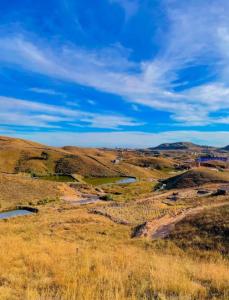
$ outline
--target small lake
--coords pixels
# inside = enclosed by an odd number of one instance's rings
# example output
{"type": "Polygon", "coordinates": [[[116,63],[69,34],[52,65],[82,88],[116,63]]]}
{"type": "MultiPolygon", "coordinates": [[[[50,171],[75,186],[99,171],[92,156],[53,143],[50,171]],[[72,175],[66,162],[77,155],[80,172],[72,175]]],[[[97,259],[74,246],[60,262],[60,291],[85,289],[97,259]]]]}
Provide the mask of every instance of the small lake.
{"type": "Polygon", "coordinates": [[[93,178],[84,178],[84,179],[88,184],[97,185],[117,184],[127,184],[136,182],[138,180],[134,177],[96,177],[93,178]]]}
{"type": "Polygon", "coordinates": [[[128,178],[124,178],[117,181],[116,184],[124,184],[133,183],[137,181],[136,178],[132,177],[126,177],[128,178]]]}
{"type": "Polygon", "coordinates": [[[1,213],[0,211],[0,219],[6,219],[15,217],[19,216],[23,216],[32,214],[33,212],[28,210],[20,209],[15,209],[17,210],[13,210],[4,212],[1,213]]]}

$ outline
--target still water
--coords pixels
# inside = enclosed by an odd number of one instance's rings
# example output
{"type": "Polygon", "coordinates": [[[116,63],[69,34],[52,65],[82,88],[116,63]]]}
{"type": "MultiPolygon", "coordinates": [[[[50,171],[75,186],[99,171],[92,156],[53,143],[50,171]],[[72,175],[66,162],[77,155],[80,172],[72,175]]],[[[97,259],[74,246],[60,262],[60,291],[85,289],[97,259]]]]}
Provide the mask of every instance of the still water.
{"type": "Polygon", "coordinates": [[[29,215],[33,213],[33,212],[27,210],[21,209],[16,209],[18,210],[13,210],[0,213],[0,219],[6,219],[15,217],[20,216],[29,215]]]}

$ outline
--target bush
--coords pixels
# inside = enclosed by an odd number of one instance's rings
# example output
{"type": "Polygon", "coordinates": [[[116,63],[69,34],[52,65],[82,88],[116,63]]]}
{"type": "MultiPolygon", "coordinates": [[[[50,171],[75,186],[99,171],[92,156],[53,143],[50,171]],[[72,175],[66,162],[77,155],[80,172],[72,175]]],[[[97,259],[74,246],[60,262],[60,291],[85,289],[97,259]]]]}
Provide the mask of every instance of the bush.
{"type": "Polygon", "coordinates": [[[59,201],[59,199],[57,198],[55,199],[51,198],[53,199],[46,198],[38,201],[37,200],[37,205],[46,205],[46,204],[59,201]]]}
{"type": "Polygon", "coordinates": [[[107,195],[100,196],[100,199],[104,201],[113,201],[113,196],[110,194],[105,194],[107,195]]]}

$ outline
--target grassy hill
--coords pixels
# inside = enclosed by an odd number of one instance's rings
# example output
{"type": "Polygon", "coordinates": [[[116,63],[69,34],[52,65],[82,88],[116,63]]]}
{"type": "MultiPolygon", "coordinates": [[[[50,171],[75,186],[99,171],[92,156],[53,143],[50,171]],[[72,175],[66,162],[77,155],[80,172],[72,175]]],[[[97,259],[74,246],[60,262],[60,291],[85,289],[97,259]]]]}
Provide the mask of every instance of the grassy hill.
{"type": "Polygon", "coordinates": [[[136,158],[130,158],[126,161],[128,161],[128,163],[138,166],[148,168],[159,170],[167,169],[171,169],[174,168],[175,162],[171,159],[160,157],[142,157],[136,158]]]}
{"type": "Polygon", "coordinates": [[[170,234],[169,239],[176,243],[180,247],[183,249],[189,249],[189,248],[207,251],[212,250],[217,251],[225,255],[229,255],[229,205],[225,205],[225,206],[204,211],[204,212],[198,215],[193,217],[189,217],[179,223],[175,226],[175,230],[170,234]]]}
{"type": "Polygon", "coordinates": [[[177,142],[173,143],[163,143],[158,146],[150,149],[155,150],[181,150],[198,151],[196,152],[201,151],[208,149],[215,149],[217,148],[206,146],[198,145],[193,143],[187,142],[177,142]]]}
{"type": "Polygon", "coordinates": [[[118,164],[114,164],[113,162],[117,157],[119,155],[117,151],[112,151],[88,148],[68,147],[59,148],[51,147],[28,141],[6,137],[0,137],[0,173],[30,173],[36,175],[46,175],[59,173],[64,174],[79,174],[86,177],[104,177],[127,176],[133,176],[146,178],[151,177],[157,177],[158,175],[147,169],[128,162],[122,161],[118,164]]]}
{"type": "Polygon", "coordinates": [[[166,184],[166,189],[186,188],[198,186],[209,183],[222,183],[229,182],[229,176],[228,172],[218,172],[204,168],[197,168],[188,171],[184,173],[169,178],[163,181],[164,184],[166,184]]]}

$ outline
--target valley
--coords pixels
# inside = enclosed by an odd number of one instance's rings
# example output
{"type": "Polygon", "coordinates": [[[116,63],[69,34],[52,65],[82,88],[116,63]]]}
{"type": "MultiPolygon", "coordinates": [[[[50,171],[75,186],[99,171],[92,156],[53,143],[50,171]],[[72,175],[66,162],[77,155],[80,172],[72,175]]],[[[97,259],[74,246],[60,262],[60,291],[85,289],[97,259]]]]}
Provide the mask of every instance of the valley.
{"type": "Polygon", "coordinates": [[[1,242],[0,253],[1,257],[0,272],[0,299],[8,300],[27,299],[31,300],[82,299],[115,299],[213,299],[229,299],[228,217],[229,199],[226,188],[229,184],[229,171],[227,163],[211,160],[211,165],[196,165],[197,158],[205,156],[216,157],[220,156],[229,157],[229,152],[217,148],[211,149],[180,143],[170,148],[168,144],[155,149],[105,149],[66,147],[59,148],[42,145],[33,142],[5,137],[0,137],[0,236],[1,242]],[[20,207],[34,209],[38,212],[33,213],[9,218],[6,216],[20,207]]]}

